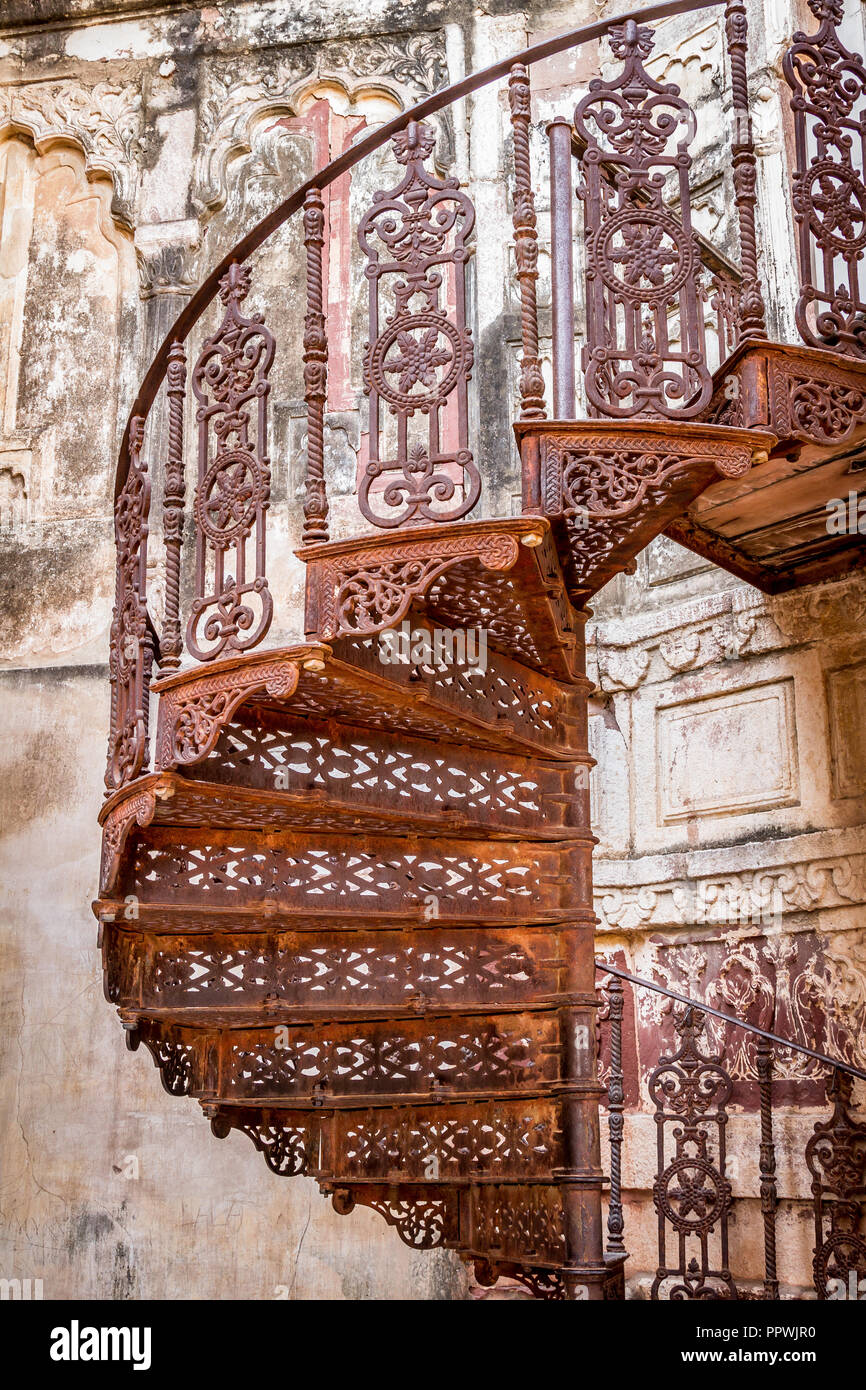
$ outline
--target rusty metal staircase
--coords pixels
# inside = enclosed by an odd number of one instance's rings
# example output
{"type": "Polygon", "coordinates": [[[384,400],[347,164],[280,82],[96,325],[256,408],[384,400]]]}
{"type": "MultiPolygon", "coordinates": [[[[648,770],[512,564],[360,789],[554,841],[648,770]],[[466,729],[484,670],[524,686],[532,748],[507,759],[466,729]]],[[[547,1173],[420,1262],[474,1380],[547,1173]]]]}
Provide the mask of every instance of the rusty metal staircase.
{"type": "MultiPolygon", "coordinates": [[[[459,84],[362,140],[255,229],[192,299],[144,381],[123,446],[116,502],[117,590],[111,649],[112,713],[98,913],[107,998],[118,1008],[130,1048],[148,1047],[170,1094],[198,1098],[216,1136],[246,1132],[275,1174],[313,1176],[339,1212],[370,1205],[415,1249],[446,1245],[473,1259],[482,1282],[510,1273],[543,1298],[622,1298],[624,1248],[603,1255],[598,1066],[584,628],[589,598],[663,529],[725,560],[735,541],[706,539],[726,497],[746,496],[763,468],[777,486],[800,438],[749,385],[756,356],[835,362],[835,352],[766,344],[748,187],[755,161],[747,128],[733,151],[741,228],[738,346],[715,383],[707,363],[699,249],[689,224],[688,154],[654,118],[662,104],[687,126],[686,103],[645,71],[652,31],[631,21],[590,26],[459,84]],[[424,118],[485,83],[507,75],[513,137],[515,250],[522,309],[523,352],[517,434],[523,485],[522,516],[470,519],[484,490],[469,427],[473,348],[465,297],[475,212],[467,193],[432,169],[436,133],[424,118]],[[276,342],[260,316],[245,314],[251,251],[292,214],[302,211],[308,285],[303,350],[308,439],[302,558],[306,566],[305,643],[263,647],[274,613],[264,546],[269,495],[268,400],[276,342]],[[321,265],[327,231],[321,190],[389,138],[401,174],[393,188],[376,194],[357,231],[370,297],[363,384],[369,400],[369,457],[358,485],[359,533],[331,540],[324,446],[328,345],[321,265]],[[572,121],[550,127],[555,419],[546,418],[535,295],[537,238],[530,159],[529,63],[608,31],[620,76],[591,84],[572,121]],[[164,379],[169,420],[162,516],[166,602],[159,616],[149,611],[146,591],[150,488],[144,425],[164,379]],[[572,170],[585,208],[588,419],[575,419],[572,170]],[[223,317],[192,365],[199,468],[191,490],[185,469],[186,335],[218,293],[223,317]],[[190,492],[196,558],[183,632],[184,516],[190,492]],[[726,372],[744,383],[736,419],[718,404],[726,372]],[[487,644],[485,661],[467,659],[467,629],[487,644]]],[[[745,12],[727,5],[732,74],[745,93],[745,12]]],[[[846,390],[857,439],[866,416],[846,390]]],[[[860,382],[865,370],[849,353],[843,371],[860,382]]],[[[732,555],[734,573],[762,562],[732,555]]]]}

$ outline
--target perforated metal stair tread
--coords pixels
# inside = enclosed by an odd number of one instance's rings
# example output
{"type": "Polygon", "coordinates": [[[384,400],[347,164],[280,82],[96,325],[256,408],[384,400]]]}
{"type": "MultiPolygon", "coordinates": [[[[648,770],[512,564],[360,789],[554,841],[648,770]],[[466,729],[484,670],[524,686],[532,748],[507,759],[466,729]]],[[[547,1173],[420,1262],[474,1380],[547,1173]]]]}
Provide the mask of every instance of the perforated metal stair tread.
{"type": "Polygon", "coordinates": [[[567,759],[586,750],[580,736],[582,706],[591,684],[585,679],[565,684],[491,652],[485,670],[449,667],[439,671],[381,663],[372,651],[349,646],[343,650],[355,660],[341,660],[328,645],[318,643],[229,658],[154,681],[152,690],[160,695],[156,763],[161,770],[196,764],[212,751],[222,731],[245,706],[272,717],[341,722],[353,727],[403,734],[413,738],[556,760],[567,759]]]}
{"type": "Polygon", "coordinates": [[[246,1018],[253,1024],[284,1022],[289,1018],[411,1017],[480,1013],[492,1007],[498,1012],[551,1007],[561,1001],[565,964],[557,931],[548,925],[522,928],[509,925],[496,932],[469,927],[432,927],[429,922],[407,934],[394,930],[319,931],[313,940],[286,928],[226,937],[213,928],[201,936],[152,933],[148,921],[128,920],[119,912],[115,923],[103,922],[106,967],[105,992],[126,1019],[135,1014],[200,1025],[230,1023],[246,1018]]]}
{"type": "Polygon", "coordinates": [[[741,342],[715,375],[713,395],[705,417],[727,427],[770,428],[779,438],[769,460],[739,481],[715,480],[667,530],[671,538],[772,594],[844,575],[866,563],[866,541],[855,525],[828,526],[828,502],[860,495],[866,451],[866,362],[823,348],[749,340],[741,342]]]}
{"type": "MultiPolygon", "coordinates": [[[[153,800],[152,825],[183,828],[346,833],[479,839],[482,835],[493,840],[582,841],[592,843],[585,829],[560,823],[568,801],[557,770],[555,790],[542,791],[551,823],[533,827],[527,810],[515,809],[511,824],[495,810],[486,818],[476,810],[475,814],[437,805],[434,797],[429,811],[396,805],[390,812],[386,807],[365,806],[361,800],[340,799],[321,786],[296,792],[239,786],[164,773],[145,776],[113,796],[103,809],[104,821],[113,815],[122,818],[128,803],[138,804],[142,796],[153,800]]],[[[538,793],[537,785],[532,785],[527,774],[526,800],[530,808],[538,793]]]]}
{"type": "Polygon", "coordinates": [[[578,656],[585,617],[572,607],[548,521],[541,515],[433,525],[303,548],[296,553],[308,564],[305,631],[327,642],[342,637],[363,637],[399,624],[414,607],[430,621],[450,628],[474,626],[485,628],[491,648],[555,679],[582,684],[585,676],[578,656]]]}
{"type": "Polygon", "coordinates": [[[523,463],[525,511],[536,509],[550,519],[571,601],[580,607],[619,572],[632,570],[635,557],[719,478],[736,478],[743,486],[754,462],[765,461],[777,440],[767,429],[737,429],[701,422],[655,419],[574,421],[518,421],[514,427],[523,463]]]}

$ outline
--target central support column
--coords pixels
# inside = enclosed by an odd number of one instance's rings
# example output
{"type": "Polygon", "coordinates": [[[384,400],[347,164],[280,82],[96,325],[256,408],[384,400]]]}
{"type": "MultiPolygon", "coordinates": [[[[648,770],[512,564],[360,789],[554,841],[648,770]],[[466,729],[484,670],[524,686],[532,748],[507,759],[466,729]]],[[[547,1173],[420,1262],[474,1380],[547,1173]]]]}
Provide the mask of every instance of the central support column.
{"type": "MultiPolygon", "coordinates": [[[[583,873],[568,884],[567,907],[574,910],[576,921],[563,928],[562,1008],[560,1014],[560,1033],[563,1045],[563,1073],[564,1089],[562,1113],[564,1167],[561,1176],[567,1261],[563,1270],[564,1296],[570,1300],[603,1300],[608,1272],[604,1261],[602,1221],[602,1172],[600,1164],[600,1099],[604,1091],[598,1079],[597,1016],[600,1003],[595,987],[595,924],[592,888],[592,843],[587,846],[583,873]]],[[[581,763],[574,768],[572,815],[574,823],[591,835],[590,765],[581,763]]],[[[586,698],[574,702],[581,722],[577,742],[589,754],[588,712],[586,698]]],[[[585,678],[585,644],[581,633],[581,672],[585,678]]]]}
{"type": "Polygon", "coordinates": [[[570,929],[565,937],[567,954],[565,974],[568,1002],[561,1010],[561,1031],[564,1047],[565,1091],[562,1114],[565,1166],[561,1175],[566,1241],[566,1264],[562,1272],[566,1299],[604,1300],[607,1272],[603,1256],[599,1100],[603,1090],[597,1079],[596,1015],[599,1003],[594,991],[594,928],[581,925],[570,929]]]}

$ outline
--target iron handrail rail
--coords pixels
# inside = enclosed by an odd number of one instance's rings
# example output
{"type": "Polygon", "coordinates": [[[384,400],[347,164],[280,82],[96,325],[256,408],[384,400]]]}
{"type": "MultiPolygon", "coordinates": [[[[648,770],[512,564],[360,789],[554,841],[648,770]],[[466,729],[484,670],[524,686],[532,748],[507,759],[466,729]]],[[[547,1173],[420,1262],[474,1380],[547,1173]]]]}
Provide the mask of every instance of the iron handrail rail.
{"type": "Polygon", "coordinates": [[[801,1044],[791,1041],[704,1003],[692,999],[668,988],[596,959],[595,965],[597,972],[614,975],[635,985],[652,990],[698,1011],[709,1014],[782,1047],[797,1051],[833,1069],[844,1071],[866,1082],[866,1071],[801,1044]]]}
{"type": "Polygon", "coordinates": [[[315,173],[244,235],[211,271],[176,318],[146,372],[129,413],[120,448],[115,480],[115,500],[122,488],[128,474],[130,430],[134,417],[146,419],[166,374],[171,346],[185,338],[217,294],[220,280],[233,264],[242,263],[294,214],[301,209],[308,191],[325,188],[409,125],[448,106],[500,78],[507,76],[515,64],[527,66],[604,36],[609,30],[630,20],[650,22],[719,6],[726,0],[664,0],[660,3],[632,10],[569,31],[533,45],[435,92],[371,132],[315,173]]]}

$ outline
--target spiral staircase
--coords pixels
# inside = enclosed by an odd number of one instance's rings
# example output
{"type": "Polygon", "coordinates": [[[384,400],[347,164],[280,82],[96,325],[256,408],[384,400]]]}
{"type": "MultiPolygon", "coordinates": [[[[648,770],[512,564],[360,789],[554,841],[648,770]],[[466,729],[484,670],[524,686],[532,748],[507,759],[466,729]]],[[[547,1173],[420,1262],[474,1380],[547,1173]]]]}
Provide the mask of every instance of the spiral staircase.
{"type": "MultiPolygon", "coordinates": [[[[573,118],[550,126],[554,384],[552,419],[546,413],[536,304],[537,228],[530,159],[530,63],[555,50],[531,51],[405,113],[316,176],[226,259],[192,299],[145,379],[124,440],[116,499],[117,595],[111,639],[112,713],[98,913],[107,998],[117,1008],[131,1050],[147,1046],[170,1095],[197,1098],[217,1138],[243,1130],[275,1174],[312,1176],[340,1213],[369,1205],[413,1248],[449,1247],[472,1260],[483,1284],[511,1274],[543,1299],[623,1298],[623,1250],[603,1251],[595,965],[584,629],[592,596],[663,530],[769,591],[847,569],[864,558],[856,538],[788,535],[806,488],[810,515],[820,510],[866,430],[863,312],[855,293],[803,320],[804,346],[767,342],[751,211],[755,161],[747,123],[732,150],[743,262],[733,281],[735,344],[714,376],[707,362],[700,245],[689,224],[688,152],[652,123],[661,104],[687,124],[685,101],[646,73],[653,31],[632,21],[609,27],[618,76],[591,84],[573,118]],[[456,180],[435,173],[432,115],[468,90],[507,75],[513,138],[514,237],[524,336],[517,438],[523,482],[522,515],[479,518],[483,482],[470,435],[473,340],[467,321],[465,281],[476,210],[456,180]],[[269,371],[278,345],[260,316],[245,314],[251,250],[292,214],[302,214],[308,285],[303,347],[308,435],[302,559],[306,567],[305,642],[267,647],[274,608],[266,560],[269,371]],[[402,173],[394,187],[376,195],[357,229],[370,297],[364,384],[369,403],[370,456],[357,490],[358,533],[331,541],[324,443],[329,348],[321,263],[327,232],[321,189],[387,139],[402,173]],[[162,516],[166,603],[157,617],[146,596],[150,487],[144,427],[164,380],[168,424],[162,516]],[[572,185],[576,169],[586,221],[586,420],[575,419],[572,185]],[[187,333],[218,294],[222,319],[191,367],[199,462],[192,485],[186,471],[187,333]],[[193,596],[182,614],[185,515],[195,540],[193,596]],[[486,643],[485,660],[468,659],[467,633],[486,643]],[[400,660],[383,633],[405,638],[400,660]]],[[[798,72],[833,59],[833,5],[822,5],[818,43],[797,37],[791,78],[796,119],[808,120],[798,72]]],[[[735,99],[747,109],[745,10],[730,2],[725,13],[735,99]]],[[[817,300],[804,260],[804,305],[817,300]]],[[[823,155],[850,164],[849,144],[823,155]]]]}

